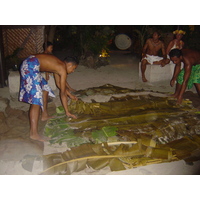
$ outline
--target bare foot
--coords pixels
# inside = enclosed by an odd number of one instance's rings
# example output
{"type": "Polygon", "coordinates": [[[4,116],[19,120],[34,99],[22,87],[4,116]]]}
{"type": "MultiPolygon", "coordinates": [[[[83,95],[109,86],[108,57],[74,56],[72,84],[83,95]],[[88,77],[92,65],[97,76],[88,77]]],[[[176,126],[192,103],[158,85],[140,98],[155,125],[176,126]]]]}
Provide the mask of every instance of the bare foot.
{"type": "Polygon", "coordinates": [[[178,95],[174,94],[169,95],[174,98],[177,98],[177,96],[178,95]]]}
{"type": "Polygon", "coordinates": [[[43,136],[37,135],[33,135],[29,137],[33,140],[41,141],[42,142],[49,141],[50,138],[43,136]]]}
{"type": "Polygon", "coordinates": [[[142,77],[142,80],[143,82],[147,82],[147,79],[144,77],[142,77]]]}

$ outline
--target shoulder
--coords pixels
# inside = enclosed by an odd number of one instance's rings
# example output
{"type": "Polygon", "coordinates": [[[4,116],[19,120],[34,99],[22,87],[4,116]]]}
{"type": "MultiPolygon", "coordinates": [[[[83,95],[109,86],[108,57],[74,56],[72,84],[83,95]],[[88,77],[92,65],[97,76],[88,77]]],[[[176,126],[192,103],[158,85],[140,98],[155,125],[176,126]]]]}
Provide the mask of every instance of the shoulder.
{"type": "Polygon", "coordinates": [[[146,40],[146,43],[150,43],[152,40],[152,38],[150,38],[146,40]]]}
{"type": "Polygon", "coordinates": [[[147,38],[145,45],[147,46],[151,46],[152,44],[152,39],[150,37],[148,40],[147,38]]]}
{"type": "Polygon", "coordinates": [[[180,44],[184,45],[184,43],[181,39],[180,44]]]}
{"type": "Polygon", "coordinates": [[[60,71],[63,71],[64,68],[65,70],[65,66],[64,62],[59,59],[55,56],[54,55],[42,54],[36,54],[35,56],[38,60],[39,61],[41,70],[46,71],[52,72],[54,73],[58,73],[59,75],[60,71]]]}
{"type": "Polygon", "coordinates": [[[60,65],[64,64],[64,62],[60,60],[60,59],[53,55],[49,54],[35,54],[35,57],[39,59],[38,60],[42,62],[44,62],[48,63],[46,62],[51,63],[49,62],[56,64],[62,64],[60,65]]]}
{"type": "Polygon", "coordinates": [[[174,40],[172,40],[168,43],[170,44],[174,44],[176,42],[175,38],[174,40]]]}
{"type": "Polygon", "coordinates": [[[164,42],[160,40],[159,39],[159,43],[162,45],[164,45],[164,42]]]}
{"type": "Polygon", "coordinates": [[[188,49],[182,49],[183,58],[185,62],[191,65],[193,65],[197,62],[198,62],[200,54],[200,52],[194,50],[188,49]]]}
{"type": "Polygon", "coordinates": [[[50,59],[59,60],[57,57],[51,54],[34,54],[35,57],[39,59],[50,59]]]}
{"type": "Polygon", "coordinates": [[[174,44],[174,40],[173,40],[169,42],[168,47],[169,48],[171,48],[174,44]]]}

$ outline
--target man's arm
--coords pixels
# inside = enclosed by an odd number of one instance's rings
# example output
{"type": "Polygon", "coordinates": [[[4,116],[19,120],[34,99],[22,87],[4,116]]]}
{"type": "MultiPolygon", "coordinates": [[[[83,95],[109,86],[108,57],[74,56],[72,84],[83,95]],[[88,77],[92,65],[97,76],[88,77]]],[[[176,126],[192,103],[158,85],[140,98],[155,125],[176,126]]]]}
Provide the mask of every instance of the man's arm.
{"type": "Polygon", "coordinates": [[[66,80],[66,86],[69,90],[70,91],[74,92],[77,91],[72,88],[70,86],[66,80]]]}
{"type": "Polygon", "coordinates": [[[57,86],[60,90],[60,98],[63,106],[65,110],[66,115],[68,116],[76,119],[77,117],[69,112],[68,109],[68,99],[67,95],[71,96],[68,94],[71,94],[67,91],[66,86],[66,78],[67,76],[64,72],[62,75],[54,74],[55,81],[57,86]]]}
{"type": "Polygon", "coordinates": [[[145,44],[142,51],[142,57],[143,59],[146,55],[146,52],[148,47],[149,39],[148,39],[145,44]]]}
{"type": "MultiPolygon", "coordinates": [[[[55,81],[57,87],[61,90],[60,76],[59,75],[54,73],[54,77],[55,81]]],[[[66,80],[66,92],[69,97],[74,100],[78,100],[78,98],[70,93],[68,89],[67,89],[69,85],[68,84],[66,80]]]]}
{"type": "Polygon", "coordinates": [[[164,43],[162,42],[161,47],[164,60],[165,58],[166,60],[167,56],[165,49],[164,43]]]}
{"type": "Polygon", "coordinates": [[[166,50],[165,52],[165,47],[163,42],[161,42],[161,47],[163,58],[163,60],[161,62],[161,66],[163,67],[167,64],[169,63],[167,57],[166,50]]]}
{"type": "Polygon", "coordinates": [[[181,69],[181,62],[180,64],[176,64],[174,70],[173,76],[170,82],[171,87],[173,87],[179,73],[180,73],[181,69]]]}
{"type": "Polygon", "coordinates": [[[187,87],[188,81],[190,77],[191,73],[192,64],[191,63],[187,61],[188,62],[184,63],[184,69],[185,71],[182,86],[181,84],[181,89],[179,94],[177,98],[177,103],[181,104],[180,103],[182,102],[183,96],[184,93],[187,87]]]}

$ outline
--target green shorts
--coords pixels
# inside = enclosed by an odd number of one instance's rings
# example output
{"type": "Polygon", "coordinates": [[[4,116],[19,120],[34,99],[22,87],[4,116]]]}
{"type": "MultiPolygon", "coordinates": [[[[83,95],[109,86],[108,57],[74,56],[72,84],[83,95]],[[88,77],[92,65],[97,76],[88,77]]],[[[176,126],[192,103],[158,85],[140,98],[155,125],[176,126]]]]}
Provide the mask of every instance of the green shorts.
{"type": "MultiPolygon", "coordinates": [[[[192,88],[194,83],[200,83],[200,64],[193,66],[192,67],[191,74],[189,78],[187,86],[189,90],[190,89],[192,88]]],[[[184,77],[185,69],[184,71],[184,67],[179,74],[177,78],[177,82],[182,85],[184,77]]]]}

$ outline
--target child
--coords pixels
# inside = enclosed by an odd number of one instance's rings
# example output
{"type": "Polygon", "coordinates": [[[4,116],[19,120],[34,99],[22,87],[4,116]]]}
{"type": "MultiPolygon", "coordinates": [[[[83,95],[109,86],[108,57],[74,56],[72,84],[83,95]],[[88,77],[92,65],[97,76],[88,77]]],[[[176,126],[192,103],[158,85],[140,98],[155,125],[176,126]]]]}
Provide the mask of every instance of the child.
{"type": "Polygon", "coordinates": [[[46,42],[48,43],[44,43],[43,46],[44,52],[42,53],[49,54],[54,54],[52,53],[53,51],[53,43],[52,43],[48,41],[46,42]]]}
{"type": "MultiPolygon", "coordinates": [[[[47,42],[43,44],[43,45],[44,52],[42,53],[49,54],[53,54],[53,43],[52,43],[48,41],[47,42]]],[[[45,78],[48,82],[49,78],[49,74],[47,71],[45,74],[45,78]]]]}

